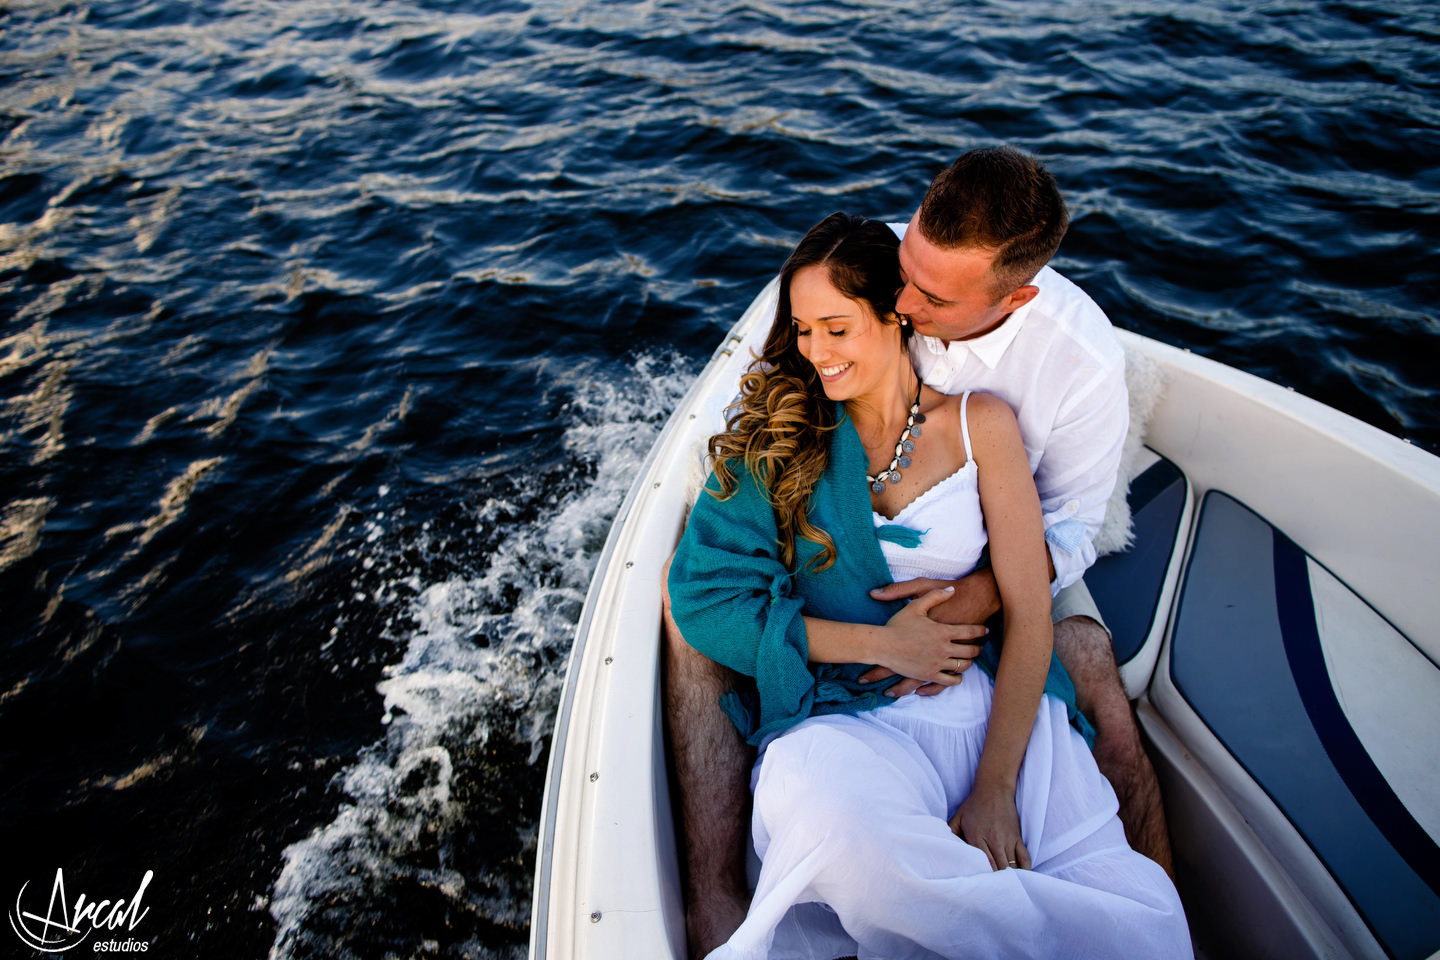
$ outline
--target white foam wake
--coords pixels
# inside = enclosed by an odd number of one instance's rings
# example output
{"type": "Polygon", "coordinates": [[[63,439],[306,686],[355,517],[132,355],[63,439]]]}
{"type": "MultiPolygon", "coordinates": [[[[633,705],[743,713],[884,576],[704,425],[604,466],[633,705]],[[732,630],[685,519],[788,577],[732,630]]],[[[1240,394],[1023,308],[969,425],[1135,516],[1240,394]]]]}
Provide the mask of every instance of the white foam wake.
{"type": "MultiPolygon", "coordinates": [[[[650,445],[694,375],[678,357],[641,357],[622,379],[594,380],[595,369],[572,369],[558,386],[574,393],[563,413],[565,454],[572,462],[565,482],[548,481],[511,499],[492,498],[479,509],[479,526],[500,541],[482,571],[418,586],[407,620],[415,625],[399,662],[388,665],[377,687],[384,697],[387,734],[339,776],[346,798],[333,820],[288,848],[268,906],[278,926],[270,958],[355,955],[351,914],[395,908],[395,897],[418,888],[485,925],[523,930],[528,918],[534,822],[485,823],[484,830],[512,831],[509,845],[524,850],[523,861],[467,877],[453,863],[451,839],[476,828],[466,817],[485,817],[466,800],[496,742],[536,764],[548,737],[586,587],[615,512],[650,445]],[[518,514],[531,516],[539,515],[508,530],[500,526],[518,514]]],[[[523,948],[467,942],[442,945],[433,930],[415,929],[410,952],[485,957],[523,956],[523,948]]]]}

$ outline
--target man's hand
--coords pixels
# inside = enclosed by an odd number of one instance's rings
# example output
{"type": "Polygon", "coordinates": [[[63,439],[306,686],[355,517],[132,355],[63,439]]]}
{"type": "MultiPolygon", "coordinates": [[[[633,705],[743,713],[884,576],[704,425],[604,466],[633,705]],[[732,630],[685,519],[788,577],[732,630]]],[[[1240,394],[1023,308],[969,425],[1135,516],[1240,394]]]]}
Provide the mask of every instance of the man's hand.
{"type": "Polygon", "coordinates": [[[974,641],[983,637],[987,631],[983,625],[949,624],[932,619],[929,614],[934,607],[949,597],[953,588],[943,588],[925,592],[895,613],[887,623],[883,640],[871,653],[874,661],[903,676],[919,678],[924,682],[945,686],[958,684],[961,679],[957,666],[975,648],[974,641]]]}
{"type": "MultiPolygon", "coordinates": [[[[950,598],[930,607],[928,614],[934,620],[947,623],[980,625],[1000,610],[999,596],[992,571],[986,566],[957,581],[947,581],[923,578],[891,584],[871,591],[869,595],[878,600],[893,600],[912,599],[949,586],[956,588],[950,598]]],[[[945,686],[911,678],[905,678],[884,691],[888,697],[897,698],[913,692],[923,696],[938,694],[945,686]]],[[[959,655],[954,672],[958,674],[969,668],[981,649],[979,644],[965,644],[956,649],[959,655]]],[[[895,673],[878,665],[859,677],[864,684],[890,678],[895,673]]]]}
{"type": "Polygon", "coordinates": [[[983,567],[956,581],[918,579],[895,583],[870,591],[872,598],[884,601],[912,599],[934,590],[950,586],[956,587],[953,596],[931,608],[929,614],[934,620],[954,624],[982,624],[1002,609],[993,571],[988,567],[983,567]]]}
{"type": "MultiPolygon", "coordinates": [[[[895,699],[913,692],[924,697],[934,695],[944,690],[946,686],[911,678],[905,678],[883,691],[885,696],[895,699]]],[[[860,683],[871,683],[891,677],[896,674],[887,668],[875,666],[858,678],[860,683]]],[[[963,680],[963,668],[956,670],[959,680],[963,680]]],[[[968,667],[968,660],[964,666],[968,667]]]]}

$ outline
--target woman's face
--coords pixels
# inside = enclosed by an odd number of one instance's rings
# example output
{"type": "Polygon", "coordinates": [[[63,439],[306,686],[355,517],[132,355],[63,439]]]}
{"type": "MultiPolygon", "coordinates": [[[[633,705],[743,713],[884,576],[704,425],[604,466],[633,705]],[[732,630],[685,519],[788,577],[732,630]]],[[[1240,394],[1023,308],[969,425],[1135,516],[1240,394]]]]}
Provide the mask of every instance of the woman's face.
{"type": "Polygon", "coordinates": [[[824,266],[813,265],[800,268],[790,280],[790,298],[792,321],[796,327],[798,351],[816,368],[828,398],[841,401],[864,397],[894,376],[897,364],[903,360],[899,325],[882,323],[867,303],[848,298],[831,283],[828,271],[824,266]]]}

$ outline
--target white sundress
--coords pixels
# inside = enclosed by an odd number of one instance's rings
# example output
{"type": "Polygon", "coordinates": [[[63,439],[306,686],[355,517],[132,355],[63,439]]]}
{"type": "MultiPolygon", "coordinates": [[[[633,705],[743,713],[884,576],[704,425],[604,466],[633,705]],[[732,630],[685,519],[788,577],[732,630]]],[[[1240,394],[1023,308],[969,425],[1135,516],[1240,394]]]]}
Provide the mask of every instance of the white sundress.
{"type": "MultiPolygon", "coordinates": [[[[970,669],[960,684],[931,697],[911,695],[872,711],[810,718],[763,743],[754,771],[753,842],[762,865],[748,916],[729,941],[710,953],[709,960],[823,960],[856,955],[861,960],[927,960],[964,957],[1171,958],[1192,956],[1187,924],[1175,887],[1159,865],[1128,848],[1117,812],[1117,801],[1081,736],[1069,725],[1065,704],[1043,696],[1016,786],[1021,829],[1034,869],[992,871],[984,853],[953,834],[947,821],[969,792],[985,740],[994,682],[979,669],[970,669]]],[[[966,419],[967,393],[960,410],[966,465],[914,501],[891,522],[876,514],[876,524],[899,523],[923,533],[919,548],[881,542],[895,579],[925,576],[954,579],[972,570],[986,542],[966,419]]]]}

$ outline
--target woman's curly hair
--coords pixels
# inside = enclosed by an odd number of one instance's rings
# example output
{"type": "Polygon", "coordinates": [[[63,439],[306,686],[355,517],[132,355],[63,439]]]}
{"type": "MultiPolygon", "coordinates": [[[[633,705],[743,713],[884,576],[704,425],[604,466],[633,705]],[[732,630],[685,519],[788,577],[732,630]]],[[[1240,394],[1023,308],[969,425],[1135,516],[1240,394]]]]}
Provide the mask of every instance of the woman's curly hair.
{"type": "MultiPolygon", "coordinates": [[[[797,271],[808,266],[825,266],[832,284],[846,297],[866,304],[883,323],[898,323],[893,311],[900,285],[897,236],[884,222],[837,212],[810,229],[786,261],[780,272],[780,292],[775,318],[760,355],[741,378],[739,398],[727,409],[727,430],[710,438],[709,449],[722,500],[734,494],[738,482],[731,462],[739,460],[755,478],[775,511],[782,562],[792,571],[797,564],[796,537],[818,543],[822,549],[813,562],[820,571],[834,563],[837,553],[831,536],[808,520],[807,503],[828,462],[831,433],[837,424],[833,406],[813,365],[799,352],[790,299],[790,283],[797,271]]],[[[901,327],[908,337],[911,327],[901,327]]]]}

